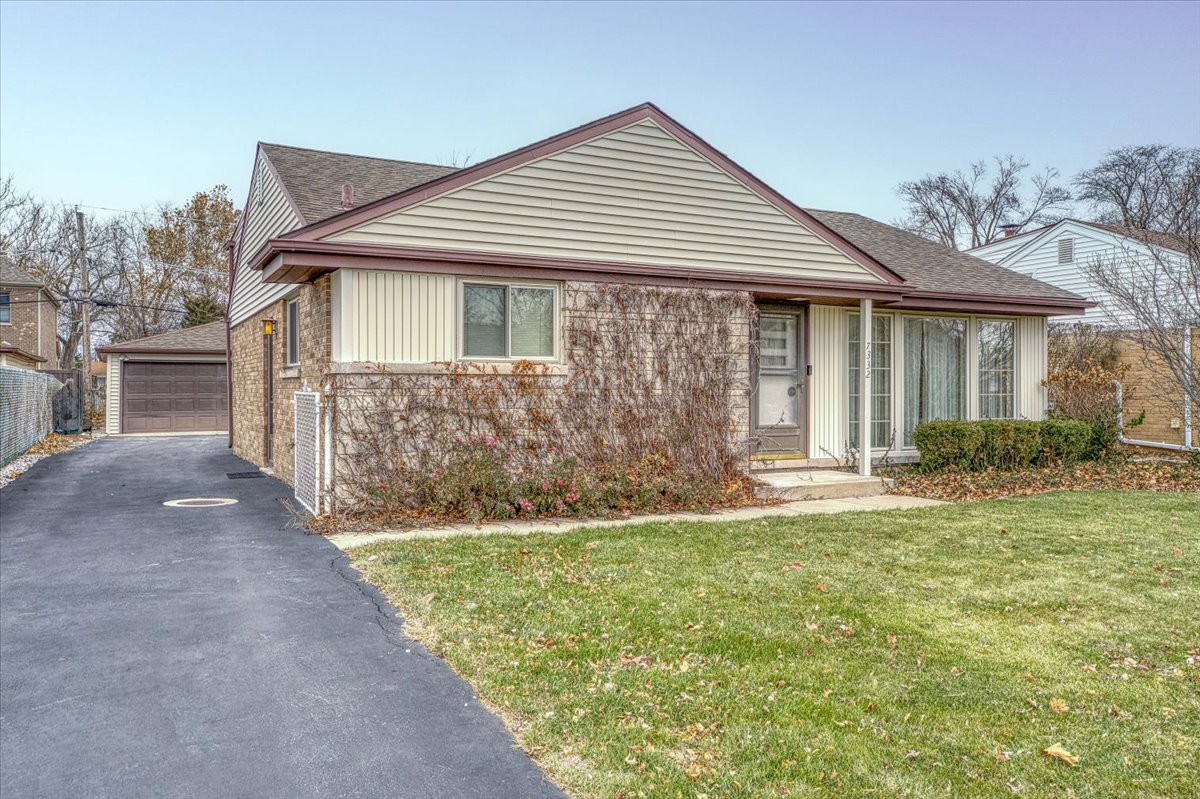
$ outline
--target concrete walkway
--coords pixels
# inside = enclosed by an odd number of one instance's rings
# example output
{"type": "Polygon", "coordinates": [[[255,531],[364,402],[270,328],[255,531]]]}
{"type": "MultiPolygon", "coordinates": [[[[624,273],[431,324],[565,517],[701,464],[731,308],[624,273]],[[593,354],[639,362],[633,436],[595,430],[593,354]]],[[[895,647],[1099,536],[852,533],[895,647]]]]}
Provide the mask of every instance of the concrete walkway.
{"type": "Polygon", "coordinates": [[[770,517],[828,514],[857,511],[896,510],[939,506],[947,503],[936,500],[896,495],[885,495],[872,497],[799,501],[767,506],[749,507],[705,513],[679,513],[638,516],[622,519],[606,520],[518,521],[477,525],[451,525],[423,528],[387,530],[372,532],[329,535],[328,540],[341,549],[345,550],[379,542],[447,538],[459,536],[518,535],[541,533],[562,533],[584,528],[609,528],[641,523],[678,521],[717,522],[741,521],[770,517]]]}

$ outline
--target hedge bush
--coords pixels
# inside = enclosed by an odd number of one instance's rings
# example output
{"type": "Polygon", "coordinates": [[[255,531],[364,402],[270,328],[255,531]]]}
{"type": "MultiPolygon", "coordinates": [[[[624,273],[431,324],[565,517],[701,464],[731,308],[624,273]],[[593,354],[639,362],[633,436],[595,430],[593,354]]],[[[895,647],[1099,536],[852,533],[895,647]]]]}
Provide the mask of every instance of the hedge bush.
{"type": "Polygon", "coordinates": [[[953,469],[963,471],[972,471],[990,468],[1012,470],[1054,463],[1071,463],[1099,458],[1096,442],[1103,434],[1093,429],[1093,425],[1080,420],[1054,418],[1039,422],[1023,420],[935,421],[919,424],[914,434],[915,443],[921,457],[921,468],[926,471],[953,469]]]}

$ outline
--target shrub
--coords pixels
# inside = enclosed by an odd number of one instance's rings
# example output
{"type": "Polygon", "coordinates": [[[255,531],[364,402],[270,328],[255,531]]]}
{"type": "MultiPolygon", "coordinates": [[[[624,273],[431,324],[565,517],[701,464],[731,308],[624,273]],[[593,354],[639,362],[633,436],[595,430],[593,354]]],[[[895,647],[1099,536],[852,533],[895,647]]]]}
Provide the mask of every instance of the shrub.
{"type": "Polygon", "coordinates": [[[978,452],[974,468],[1021,469],[1031,467],[1037,463],[1041,454],[1040,423],[1024,420],[985,420],[976,423],[982,432],[983,440],[978,452]]]}
{"type": "Polygon", "coordinates": [[[921,457],[921,470],[926,471],[954,470],[969,471],[988,469],[1010,470],[1030,468],[1045,463],[1071,464],[1083,460],[1096,460],[1103,454],[1109,431],[1081,420],[1056,418],[1039,422],[1020,420],[937,421],[920,424],[916,429],[914,439],[921,457]]]}
{"type": "Polygon", "coordinates": [[[921,456],[921,468],[931,471],[950,468],[969,470],[976,468],[978,454],[984,440],[984,433],[977,423],[961,421],[944,420],[928,422],[918,425],[914,433],[915,443],[921,456]]]}
{"type": "Polygon", "coordinates": [[[1080,461],[1090,454],[1089,450],[1095,435],[1092,425],[1080,419],[1050,418],[1040,423],[1041,427],[1042,462],[1071,464],[1080,461]]]}

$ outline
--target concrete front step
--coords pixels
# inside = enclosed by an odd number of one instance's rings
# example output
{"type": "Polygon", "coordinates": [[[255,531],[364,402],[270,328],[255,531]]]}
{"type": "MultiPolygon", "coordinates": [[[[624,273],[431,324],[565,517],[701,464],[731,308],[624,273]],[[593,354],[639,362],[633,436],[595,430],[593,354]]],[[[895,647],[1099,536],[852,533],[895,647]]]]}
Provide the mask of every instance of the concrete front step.
{"type": "Polygon", "coordinates": [[[875,476],[865,477],[851,473],[827,470],[791,470],[755,473],[754,477],[767,485],[759,491],[762,495],[790,500],[842,499],[878,496],[885,493],[890,483],[883,478],[875,476]]]}

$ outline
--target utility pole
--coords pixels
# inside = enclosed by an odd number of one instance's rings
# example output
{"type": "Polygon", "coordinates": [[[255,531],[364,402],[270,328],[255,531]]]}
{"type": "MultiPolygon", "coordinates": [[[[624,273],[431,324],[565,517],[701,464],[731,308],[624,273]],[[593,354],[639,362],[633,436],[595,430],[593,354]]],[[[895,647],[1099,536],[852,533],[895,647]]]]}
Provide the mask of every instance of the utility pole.
{"type": "Polygon", "coordinates": [[[84,414],[90,410],[91,388],[91,352],[90,329],[90,310],[91,298],[83,213],[76,207],[76,223],[79,240],[79,255],[82,334],[82,363],[83,375],[80,425],[84,426],[84,414]]]}

